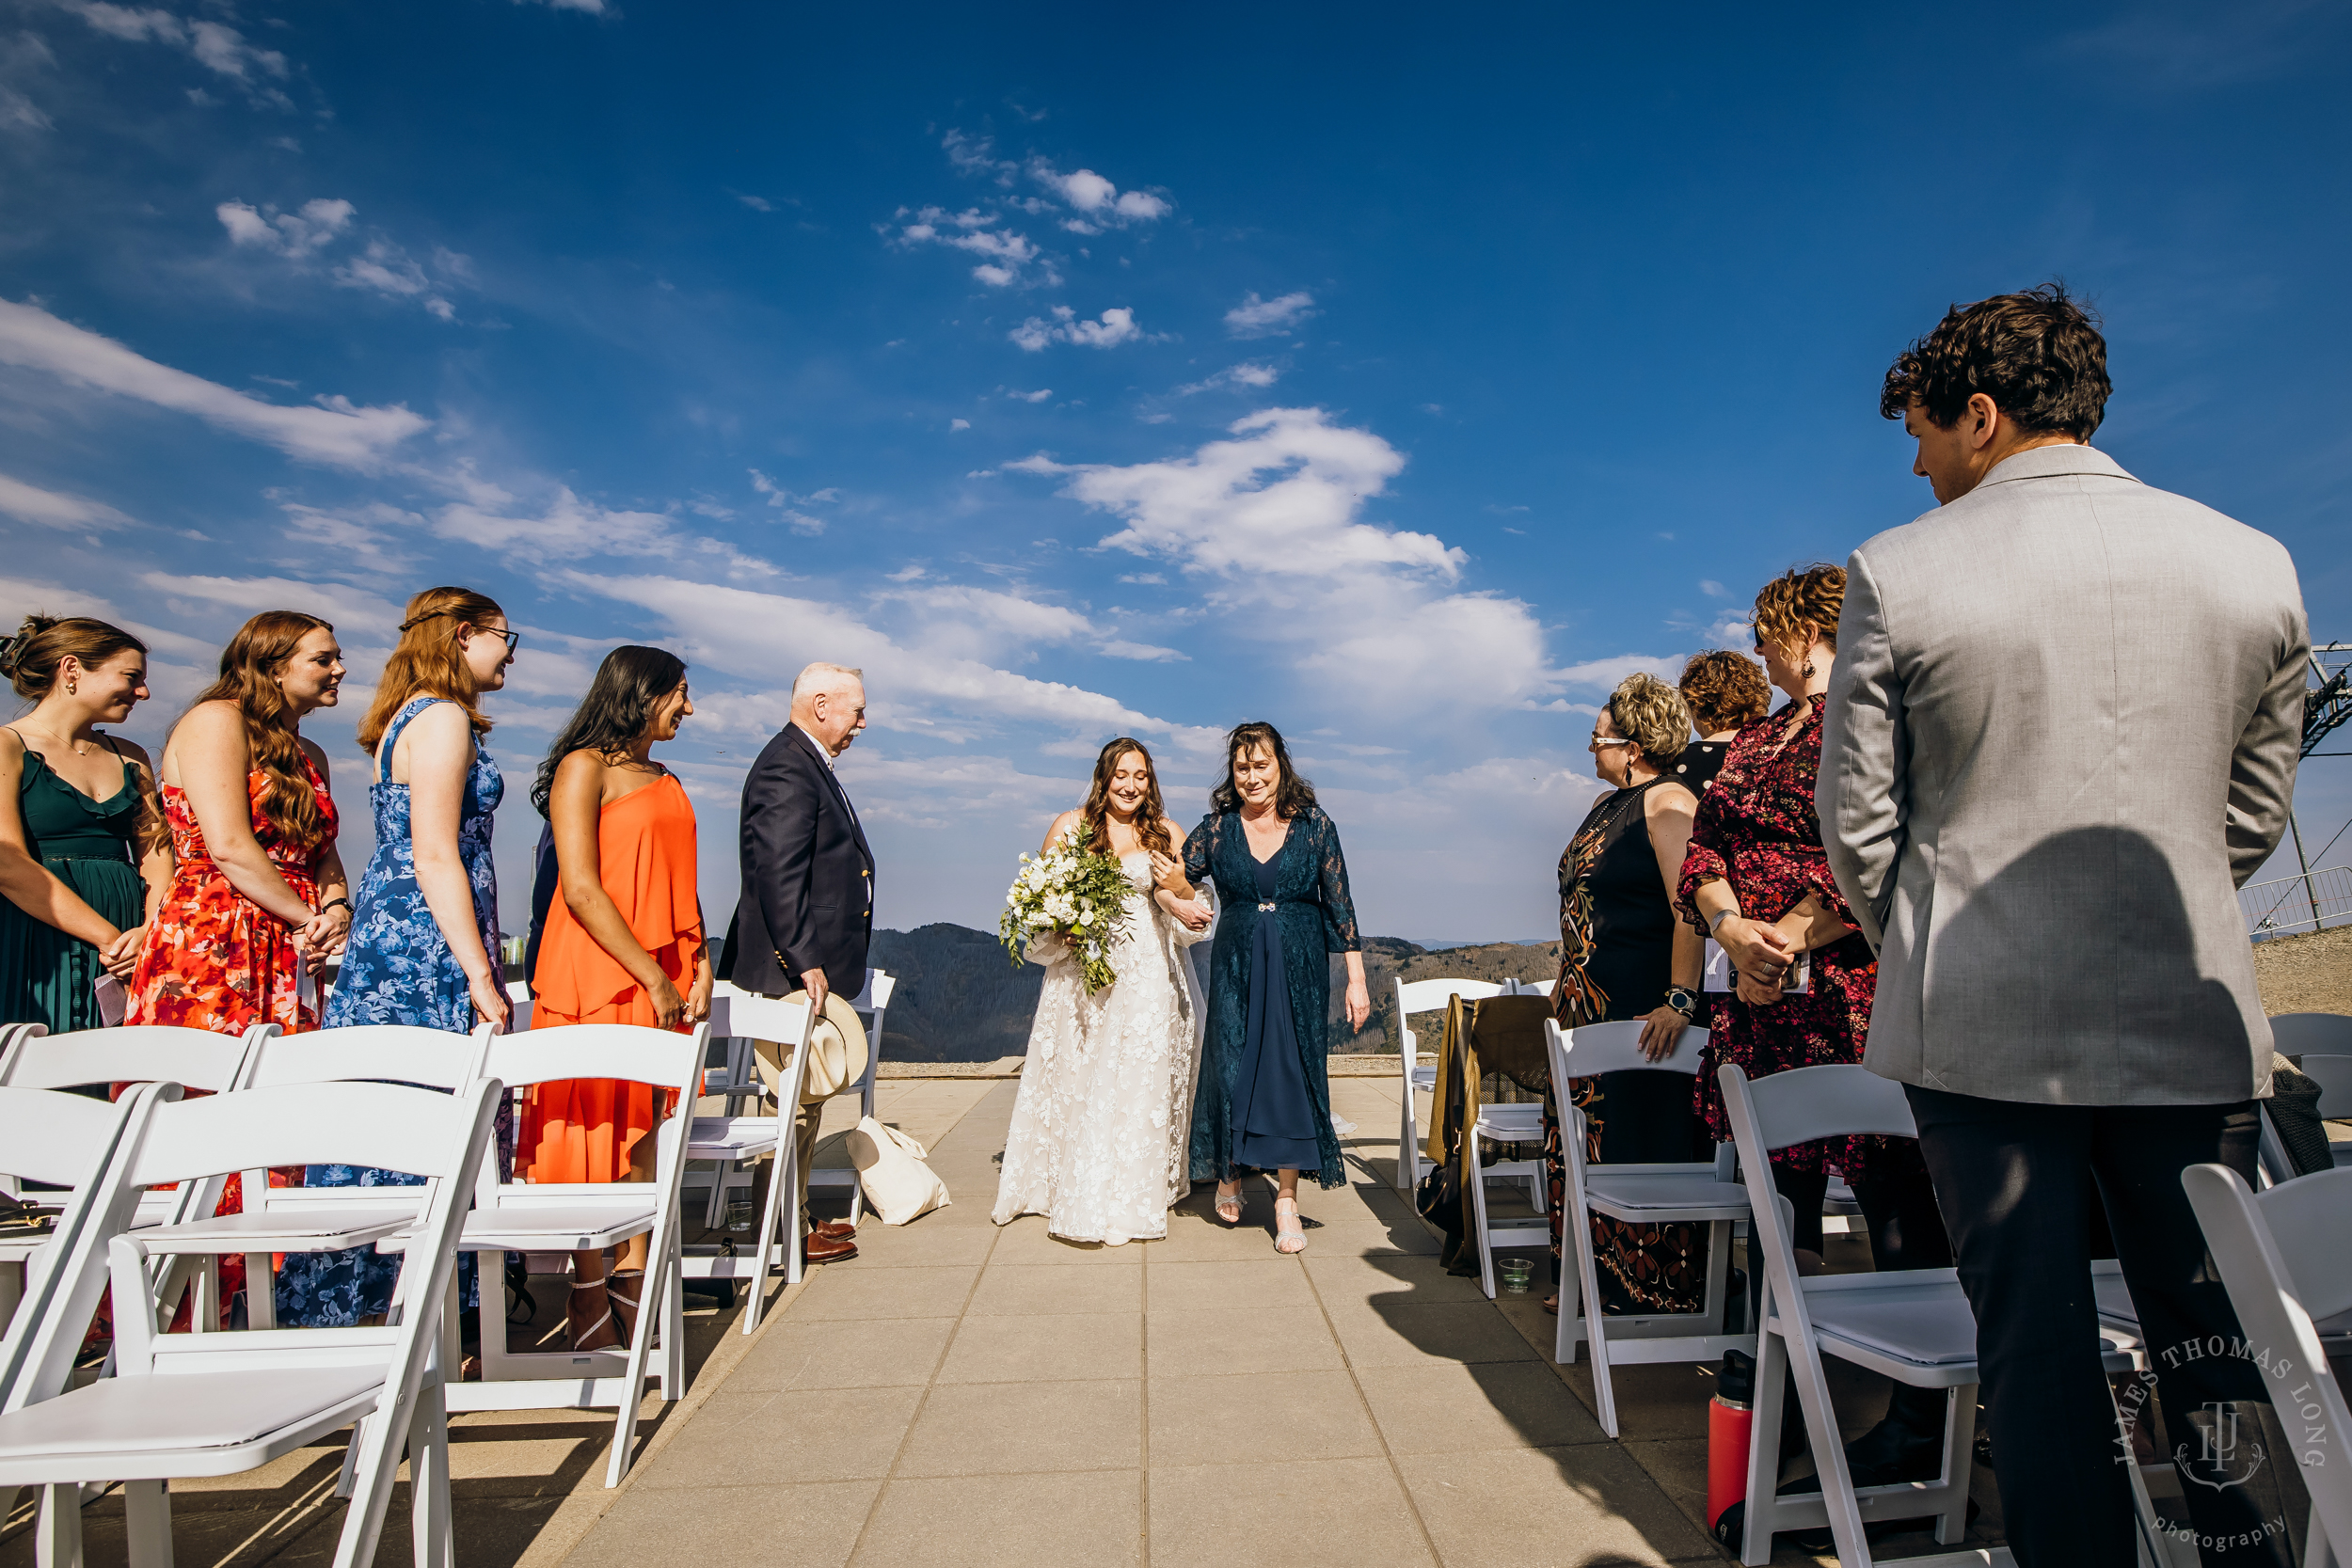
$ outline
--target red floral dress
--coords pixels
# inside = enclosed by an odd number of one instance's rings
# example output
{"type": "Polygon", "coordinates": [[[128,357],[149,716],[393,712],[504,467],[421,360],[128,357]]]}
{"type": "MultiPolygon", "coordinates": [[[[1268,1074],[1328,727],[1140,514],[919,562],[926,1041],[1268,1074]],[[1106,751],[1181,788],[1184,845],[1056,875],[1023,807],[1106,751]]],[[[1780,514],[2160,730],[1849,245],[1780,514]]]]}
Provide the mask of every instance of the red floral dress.
{"type": "MultiPolygon", "coordinates": [[[[125,1022],[132,1025],[175,1025],[234,1034],[261,1022],[276,1022],[286,1035],[319,1028],[317,1006],[302,998],[301,965],[292,928],[238,893],[210,855],[185,793],[166,784],[160,791],[176,859],[172,879],[146,937],[127,999],[125,1022]]],[[[305,768],[326,825],[319,843],[304,847],[284,843],[260,808],[270,785],[267,774],[257,768],[248,775],[252,832],[294,895],[314,908],[318,902],[317,865],[335,839],[338,820],[326,783],[306,755],[305,768]]],[[[244,1258],[229,1254],[220,1259],[220,1295],[224,1310],[244,1285],[244,1258]]],[[[242,1178],[231,1173],[215,1213],[242,1212],[242,1178]]]]}
{"type": "MultiPolygon", "coordinates": [[[[1742,727],[1731,743],[1717,781],[1700,799],[1676,903],[1682,917],[1703,933],[1707,926],[1694,902],[1698,886],[1709,878],[1726,879],[1744,917],[1775,922],[1810,894],[1851,927],[1852,918],[1826,862],[1814,798],[1821,748],[1821,709],[1818,700],[1792,737],[1781,744],[1788,706],[1742,727]]],[[[1713,1140],[1727,1143],[1732,1134],[1715,1071],[1725,1063],[1738,1065],[1752,1078],[1808,1066],[1861,1062],[1875,988],[1877,963],[1859,933],[1813,952],[1810,994],[1788,994],[1770,1006],[1755,1006],[1733,996],[1712,998],[1711,1027],[1697,1084],[1700,1113],[1713,1140]]],[[[1802,1172],[1835,1164],[1851,1181],[1886,1143],[1882,1137],[1851,1137],[1796,1146],[1772,1155],[1775,1163],[1802,1172]]]]}

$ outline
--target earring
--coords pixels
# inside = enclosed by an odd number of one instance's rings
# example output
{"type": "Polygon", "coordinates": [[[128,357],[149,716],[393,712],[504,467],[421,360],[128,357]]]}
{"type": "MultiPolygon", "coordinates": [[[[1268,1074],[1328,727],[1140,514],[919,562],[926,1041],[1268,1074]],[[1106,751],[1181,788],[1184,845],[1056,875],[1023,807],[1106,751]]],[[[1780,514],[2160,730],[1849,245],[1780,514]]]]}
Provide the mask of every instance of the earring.
{"type": "Polygon", "coordinates": [[[1808,657],[1802,668],[1802,676],[1808,681],[1815,676],[1816,671],[1813,661],[1808,657]]]}
{"type": "Polygon", "coordinates": [[[74,695],[78,690],[78,685],[76,681],[69,679],[66,689],[69,695],[74,695]]]}

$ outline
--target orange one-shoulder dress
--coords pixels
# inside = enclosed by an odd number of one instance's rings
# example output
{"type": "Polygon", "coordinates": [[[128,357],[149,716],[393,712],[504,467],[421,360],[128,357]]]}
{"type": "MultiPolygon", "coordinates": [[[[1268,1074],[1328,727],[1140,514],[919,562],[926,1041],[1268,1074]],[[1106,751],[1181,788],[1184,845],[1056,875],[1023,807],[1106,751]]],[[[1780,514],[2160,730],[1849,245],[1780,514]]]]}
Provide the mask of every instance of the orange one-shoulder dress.
{"type": "MultiPolygon", "coordinates": [[[[690,988],[706,943],[696,889],[696,824],[691,801],[675,776],[666,776],[603,806],[599,820],[599,879],[636,939],[682,993],[690,988]]],[[[523,1110],[516,1162],[532,1182],[610,1182],[628,1180],[632,1148],[675,1110],[675,1093],[623,1080],[580,1079],[543,1083],[532,1090],[523,1110]]],[[[653,1026],[656,1021],[649,993],[580,926],[559,895],[549,908],[534,976],[533,1029],[577,1023],[615,1022],[653,1026]]]]}

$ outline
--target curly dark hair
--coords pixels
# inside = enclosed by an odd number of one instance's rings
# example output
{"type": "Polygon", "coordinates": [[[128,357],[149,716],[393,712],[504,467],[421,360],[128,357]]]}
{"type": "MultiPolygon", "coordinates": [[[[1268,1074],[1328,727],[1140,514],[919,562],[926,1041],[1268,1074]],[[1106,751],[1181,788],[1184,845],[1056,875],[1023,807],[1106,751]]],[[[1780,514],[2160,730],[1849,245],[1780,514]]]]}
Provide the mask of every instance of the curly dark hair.
{"type": "Polygon", "coordinates": [[[1702,736],[1740,728],[1771,711],[1771,689],[1763,672],[1752,657],[1736,651],[1717,649],[1700,652],[1689,660],[1677,684],[1702,736]]]}
{"type": "Polygon", "coordinates": [[[1885,419],[1900,420],[1915,399],[1933,424],[1947,430],[1960,420],[1971,396],[1981,391],[2024,433],[2063,434],[2087,442],[2102,421],[2105,404],[2112,389],[2097,319],[2055,280],[2027,292],[1993,296],[1964,307],[1955,304],[1936,328],[1898,356],[1883,381],[1880,411],[1885,419]]]}
{"type": "Polygon", "coordinates": [[[1275,809],[1279,819],[1290,820],[1315,807],[1316,800],[1311,784],[1296,772],[1282,738],[1274,726],[1263,721],[1247,721],[1233,728],[1227,736],[1228,770],[1225,779],[1215,786],[1211,799],[1212,810],[1220,814],[1238,814],[1241,802],[1234,780],[1234,762],[1248,750],[1264,746],[1271,751],[1279,769],[1275,809]]]}

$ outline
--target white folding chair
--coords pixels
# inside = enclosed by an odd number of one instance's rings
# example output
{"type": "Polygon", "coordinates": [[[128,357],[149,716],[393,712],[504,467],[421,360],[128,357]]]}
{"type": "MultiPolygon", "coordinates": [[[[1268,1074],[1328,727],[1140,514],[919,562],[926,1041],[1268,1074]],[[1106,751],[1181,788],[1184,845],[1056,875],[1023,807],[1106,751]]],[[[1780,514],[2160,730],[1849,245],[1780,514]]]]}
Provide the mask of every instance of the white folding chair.
{"type": "MultiPolygon", "coordinates": [[[[121,1083],[174,1082],[186,1089],[226,1094],[245,1087],[262,1042],[280,1033],[277,1023],[258,1023],[236,1035],[168,1025],[120,1026],[49,1035],[41,1024],[26,1025],[0,1053],[0,1086],[61,1089],[121,1083]]],[[[153,1292],[158,1309],[175,1309],[183,1291],[193,1289],[192,1328],[200,1333],[214,1327],[219,1309],[216,1259],[189,1257],[158,1265],[153,1292]]],[[[211,1214],[221,1199],[227,1176],[216,1174],[174,1191],[144,1194],[132,1224],[138,1227],[181,1223],[211,1214]]]]}
{"type": "Polygon", "coordinates": [[[2184,1172],[2183,1182],[2248,1341],[2268,1356],[2272,1404],[2312,1499],[2304,1560],[2308,1568],[2341,1568],[2352,1560],[2352,1477],[2345,1472],[2344,1443],[2352,1429],[2352,1412],[2329,1365],[2323,1323],[2352,1320],[2352,1251],[2344,1247],[2344,1215],[2352,1198],[2352,1171],[2323,1171],[2256,1195],[2236,1173],[2219,1164],[2201,1164],[2184,1172]]]}
{"type": "Polygon", "coordinates": [[[1619,1070],[1665,1070],[1696,1075],[1708,1032],[1686,1028],[1670,1056],[1651,1063],[1641,1053],[1639,1022],[1593,1024],[1565,1033],[1549,1023],[1547,1037],[1567,1178],[1563,1217],[1563,1264],[1554,1360],[1573,1365],[1580,1341],[1590,1345],[1599,1420],[1611,1437],[1619,1435],[1613,1378],[1613,1365],[1714,1360],[1731,1349],[1755,1354],[1756,1334],[1726,1334],[1733,1224],[1749,1218],[1748,1191],[1735,1181],[1732,1146],[1719,1146],[1712,1163],[1587,1164],[1584,1117],[1566,1098],[1569,1080],[1619,1070]],[[1629,1224],[1705,1224],[1708,1228],[1704,1304],[1699,1313],[1603,1316],[1590,1216],[1596,1212],[1629,1224]]]}
{"type": "Polygon", "coordinates": [[[132,1568],[168,1568],[172,1556],[167,1480],[246,1473],[355,1421],[362,1427],[356,1489],[335,1553],[336,1568],[371,1564],[404,1449],[410,1465],[415,1561],[445,1568],[453,1555],[438,1318],[463,1212],[492,1132],[498,1085],[481,1082],[453,1096],[376,1084],[300,1085],[180,1101],[178,1085],[164,1081],[132,1090],[123,1132],[103,1173],[78,1196],[59,1227],[63,1251],[0,1346],[10,1392],[0,1403],[0,1488],[42,1487],[37,1550],[43,1568],[75,1568],[82,1560],[80,1486],[87,1481],[123,1481],[132,1568]],[[414,1235],[423,1267],[418,1286],[396,1304],[396,1323],[380,1328],[162,1336],[139,1313],[116,1313],[118,1376],[66,1392],[65,1380],[102,1291],[111,1283],[118,1303],[142,1291],[158,1232],[130,1229],[143,1190],[160,1182],[192,1185],[239,1168],[334,1161],[376,1164],[427,1175],[431,1196],[414,1235]]]}
{"type": "Polygon", "coordinates": [[[1401,1118],[1394,1182],[1399,1193],[1410,1196],[1431,1164],[1421,1149],[1422,1134],[1417,1114],[1416,1095],[1433,1093],[1437,1069],[1434,1056],[1425,1067],[1419,1054],[1418,1033],[1407,1025],[1409,1013],[1443,1010],[1454,995],[1470,1001],[1509,993],[1509,985],[1455,978],[1433,978],[1409,983],[1396,979],[1396,1017],[1400,1052],[1401,1118]]]}
{"type": "MultiPolygon", "coordinates": [[[[747,1281],[751,1296],[742,1314],[741,1333],[752,1334],[762,1318],[768,1271],[781,1261],[787,1287],[800,1281],[803,1272],[803,1235],[798,1193],[798,1148],[792,1117],[806,1067],[813,1011],[804,1001],[787,1002],[745,992],[724,983],[714,989],[710,1024],[713,1034],[730,1037],[730,1052],[753,1038],[770,1040],[789,1049],[781,1075],[776,1117],[735,1116],[736,1097],[730,1093],[724,1116],[693,1117],[686,1152],[687,1160],[711,1163],[712,1206],[732,1182],[732,1172],[766,1155],[774,1155],[767,1201],[748,1253],[703,1245],[682,1252],[683,1278],[747,1281]]],[[[755,1093],[764,1093],[764,1084],[755,1083],[755,1093]]]]}
{"type": "MultiPolygon", "coordinates": [[[[1735,1065],[1718,1071],[1742,1170],[1753,1193],[1771,1201],[1751,1203],[1753,1258],[1760,1251],[1765,1270],[1741,1561],[1753,1568],[1770,1561],[1773,1532],[1830,1528],[1841,1565],[1869,1568],[1865,1521],[1934,1518],[1937,1543],[1954,1546],[1964,1535],[1975,1428],[1978,1372],[1974,1317],[1952,1268],[1799,1277],[1791,1237],[1794,1212],[1771,1188],[1771,1151],[1845,1133],[1917,1136],[1903,1086],[1857,1065],[1831,1065],[1783,1071],[1752,1081],[1735,1065]],[[1947,1426],[1941,1472],[1936,1481],[1853,1488],[1821,1358],[1826,1354],[1911,1386],[1947,1390],[1947,1426]],[[1785,1369],[1792,1372],[1821,1481],[1819,1492],[1777,1494],[1785,1369]]],[[[1969,1552],[1904,1560],[1906,1567],[1986,1562],[1985,1552],[1969,1552]]],[[[2108,1373],[2130,1370],[2130,1357],[2104,1339],[2100,1348],[2108,1373]]],[[[2142,1509],[2143,1546],[2151,1516],[2142,1509]]]]}
{"type": "MultiPolygon", "coordinates": [[[[122,1105],[52,1090],[0,1086],[0,1146],[16,1171],[0,1179],[0,1192],[62,1212],[76,1192],[99,1176],[119,1139],[126,1111],[122,1105]],[[57,1191],[24,1193],[20,1184],[26,1180],[42,1183],[57,1191]]],[[[25,1293],[37,1286],[39,1275],[56,1260],[54,1221],[51,1233],[0,1234],[0,1335],[5,1333],[25,1293]]]]}
{"type": "MultiPolygon", "coordinates": [[[[343,1250],[367,1245],[413,1225],[423,1200],[421,1187],[271,1187],[264,1168],[244,1172],[242,1214],[197,1217],[173,1227],[173,1252],[244,1252],[246,1266],[248,1327],[274,1329],[273,1257],[279,1253],[343,1250]]],[[[395,1082],[450,1093],[483,1077],[492,1026],[485,1022],[469,1036],[407,1025],[349,1026],[262,1039],[248,1072],[246,1088],[332,1082],[395,1082]]]]}
{"type": "MultiPolygon", "coordinates": [[[[680,1180],[688,1134],[710,1030],[707,1022],[686,1034],[619,1023],[574,1024],[491,1037],[488,1074],[512,1089],[573,1079],[616,1079],[676,1092],[678,1108],[656,1129],[656,1176],[650,1183],[537,1183],[499,1181],[495,1163],[483,1169],[458,1246],[476,1253],[598,1251],[651,1233],[636,1331],[627,1346],[590,1352],[510,1352],[501,1332],[483,1334],[481,1381],[450,1385],[448,1398],[452,1410],[617,1408],[606,1486],[617,1486],[630,1465],[636,1418],[648,1375],[656,1375],[665,1402],[683,1393],[683,1311],[679,1264],[680,1180]],[[657,1339],[663,1353],[658,1370],[647,1370],[657,1339]]],[[[399,1251],[407,1243],[405,1231],[377,1242],[380,1251],[399,1251]]]]}

